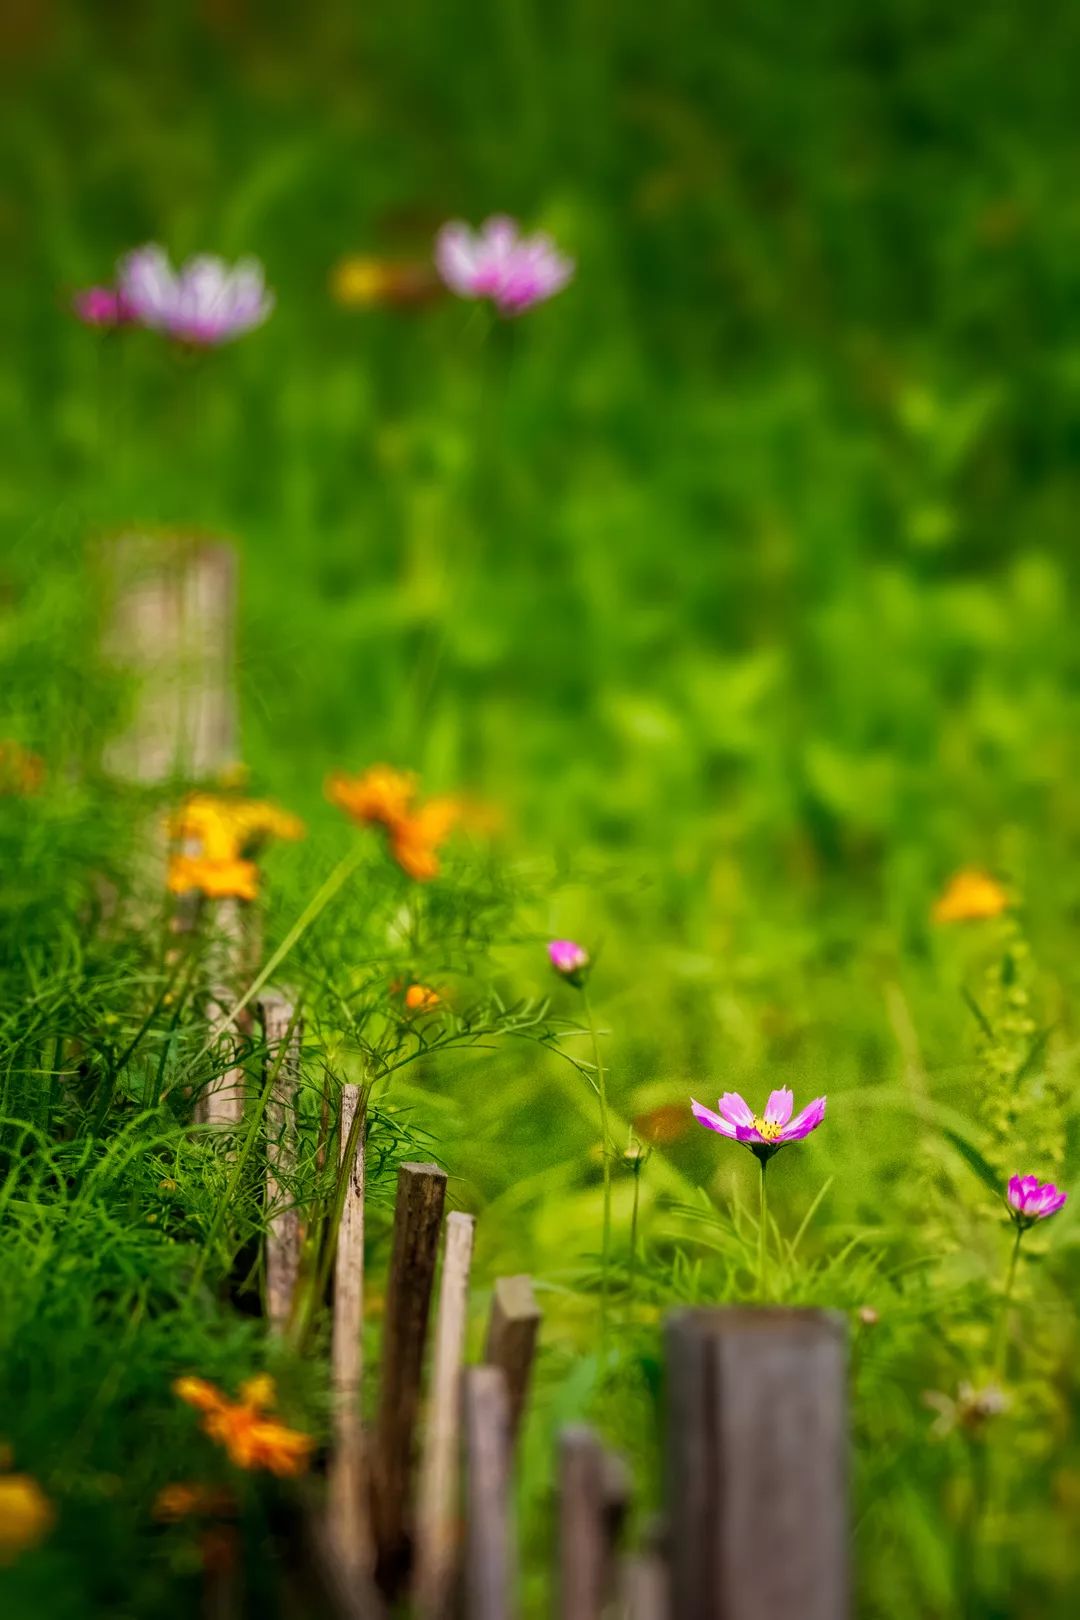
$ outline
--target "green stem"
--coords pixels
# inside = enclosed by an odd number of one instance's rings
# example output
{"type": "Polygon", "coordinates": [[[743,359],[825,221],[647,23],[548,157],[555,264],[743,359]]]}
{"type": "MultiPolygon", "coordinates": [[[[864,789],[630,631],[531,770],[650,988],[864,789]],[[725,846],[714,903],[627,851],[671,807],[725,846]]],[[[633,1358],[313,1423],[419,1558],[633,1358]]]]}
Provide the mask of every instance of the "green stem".
{"type": "Polygon", "coordinates": [[[629,1295],[632,1302],[634,1294],[636,1278],[637,1244],[641,1165],[639,1161],[634,1168],[634,1185],[630,1240],[629,1295]]]}
{"type": "Polygon", "coordinates": [[[597,1029],[587,989],[583,985],[582,996],[593,1047],[599,1104],[603,1179],[603,1215],[601,1261],[601,1361],[604,1353],[607,1322],[608,1274],[610,1251],[611,1215],[611,1161],[605,1073],[600,1051],[597,1029]]]}
{"type": "Polygon", "coordinates": [[[767,1189],[766,1176],[768,1159],[762,1156],[759,1161],[760,1167],[759,1198],[758,1265],[757,1291],[758,1303],[765,1303],[767,1296],[766,1240],[767,1226],[767,1189]]]}
{"type": "Polygon", "coordinates": [[[1003,1295],[995,1358],[995,1370],[999,1376],[1005,1377],[1008,1348],[1008,1330],[1010,1309],[1024,1228],[1017,1221],[1015,1239],[1011,1252],[1003,1295]]]}

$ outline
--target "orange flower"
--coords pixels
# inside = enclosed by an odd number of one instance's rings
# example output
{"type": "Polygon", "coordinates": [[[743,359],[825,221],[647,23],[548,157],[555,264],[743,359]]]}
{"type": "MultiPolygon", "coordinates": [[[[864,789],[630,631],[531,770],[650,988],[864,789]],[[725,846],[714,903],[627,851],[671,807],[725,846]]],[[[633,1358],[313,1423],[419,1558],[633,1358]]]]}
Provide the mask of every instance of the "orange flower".
{"type": "Polygon", "coordinates": [[[375,765],[356,777],[337,772],[327,780],[326,793],[329,800],[359,823],[368,825],[375,824],[391,829],[408,816],[416,794],[417,779],[414,773],[398,771],[387,765],[375,765]]]}
{"type": "Polygon", "coordinates": [[[968,869],[955,874],[933,907],[932,920],[937,924],[990,919],[1000,916],[1009,906],[1010,899],[1003,887],[986,873],[976,869],[968,869]]]}
{"type": "Polygon", "coordinates": [[[232,1402],[209,1381],[194,1377],[183,1377],[175,1381],[173,1388],[177,1396],[203,1413],[202,1427],[206,1434],[225,1449],[233,1464],[245,1470],[266,1470],[283,1477],[301,1475],[307,1467],[316,1443],[311,1437],[291,1429],[266,1413],[266,1408],[274,1406],[276,1395],[273,1380],[264,1374],[241,1384],[239,1402],[232,1402]]]}
{"type": "Polygon", "coordinates": [[[458,802],[449,798],[436,798],[429,801],[413,814],[403,819],[391,829],[390,840],[391,854],[405,873],[417,881],[427,881],[437,876],[441,868],[436,849],[445,841],[458,818],[458,802]]]}
{"type": "Polygon", "coordinates": [[[164,1522],[176,1522],[193,1517],[229,1517],[235,1510],[235,1500],[229,1489],[194,1483],[172,1483],[163,1487],[156,1496],[153,1509],[154,1518],[164,1522]]]}
{"type": "Polygon", "coordinates": [[[404,1005],[409,1012],[430,1012],[435,1010],[441,1005],[441,998],[438,992],[432,988],[418,983],[410,984],[405,992],[404,999],[404,1005]]]}
{"type": "Polygon", "coordinates": [[[44,779],[44,763],[40,757],[30,752],[17,741],[0,741],[0,794],[25,796],[34,794],[41,790],[44,779]]]}
{"type": "Polygon", "coordinates": [[[692,1116],[685,1107],[673,1104],[662,1104],[653,1109],[634,1117],[633,1128],[643,1140],[653,1145],[665,1145],[677,1141],[689,1132],[692,1116]]]}
{"type": "Polygon", "coordinates": [[[426,881],[438,875],[440,866],[436,851],[460,816],[458,801],[447,797],[432,799],[421,805],[415,805],[417,780],[414,774],[401,772],[384,765],[377,765],[358,776],[350,777],[338,772],[327,780],[326,791],[328,799],[361,824],[382,826],[387,832],[391,854],[405,873],[417,881],[426,881]]]}
{"type": "Polygon", "coordinates": [[[237,858],[217,858],[179,854],[170,856],[167,883],[169,893],[183,894],[196,890],[209,898],[218,899],[232,897],[253,902],[258,897],[258,869],[253,861],[237,858]]]}
{"type": "Polygon", "coordinates": [[[36,1481],[31,1476],[20,1474],[0,1474],[0,1567],[12,1563],[21,1552],[37,1545],[48,1532],[54,1522],[55,1514],[51,1504],[36,1481]]]}

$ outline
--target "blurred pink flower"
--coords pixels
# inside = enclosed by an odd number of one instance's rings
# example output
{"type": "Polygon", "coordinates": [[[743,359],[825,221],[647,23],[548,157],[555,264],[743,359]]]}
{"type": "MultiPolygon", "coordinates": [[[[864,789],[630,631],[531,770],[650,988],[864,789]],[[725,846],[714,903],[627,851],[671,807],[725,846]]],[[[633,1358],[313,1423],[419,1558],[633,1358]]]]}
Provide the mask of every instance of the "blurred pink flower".
{"type": "Polygon", "coordinates": [[[551,964],[559,975],[578,987],[582,985],[590,967],[590,957],[586,949],[575,942],[568,940],[555,940],[548,944],[548,953],[551,964]]]}
{"type": "Polygon", "coordinates": [[[573,276],[576,264],[558,251],[552,239],[542,232],[528,238],[521,235],[517,222],[505,216],[493,216],[476,232],[460,220],[446,224],[436,239],[435,262],[440,275],[450,289],[464,298],[490,298],[501,314],[515,315],[559,292],[573,276]]]}
{"type": "Polygon", "coordinates": [[[266,288],[262,266],[255,258],[242,259],[231,267],[218,257],[204,255],[191,258],[178,270],[174,270],[165,251],[157,244],[149,244],[128,254],[119,265],[118,282],[119,294],[141,325],[164,332],[179,341],[205,347],[227,342],[265,322],[274,307],[274,296],[266,288]]]}
{"type": "Polygon", "coordinates": [[[767,1158],[784,1145],[804,1138],[819,1126],[825,1116],[826,1097],[813,1099],[793,1120],[793,1094],[790,1089],[782,1088],[771,1092],[762,1116],[755,1116],[740,1094],[726,1092],[720,1100],[717,1114],[692,1099],[692,1112],[700,1124],[747,1146],[760,1158],[767,1158]]]}
{"type": "Polygon", "coordinates": [[[1018,1225],[1026,1226],[1057,1213],[1067,1201],[1067,1193],[1058,1189],[1052,1182],[1041,1184],[1034,1175],[1020,1176],[1014,1175],[1008,1184],[1007,1201],[1018,1225]]]}
{"type": "Polygon", "coordinates": [[[76,293],[72,300],[72,308],[78,319],[88,326],[107,329],[129,324],[136,318],[122,292],[109,287],[95,286],[76,293]]]}

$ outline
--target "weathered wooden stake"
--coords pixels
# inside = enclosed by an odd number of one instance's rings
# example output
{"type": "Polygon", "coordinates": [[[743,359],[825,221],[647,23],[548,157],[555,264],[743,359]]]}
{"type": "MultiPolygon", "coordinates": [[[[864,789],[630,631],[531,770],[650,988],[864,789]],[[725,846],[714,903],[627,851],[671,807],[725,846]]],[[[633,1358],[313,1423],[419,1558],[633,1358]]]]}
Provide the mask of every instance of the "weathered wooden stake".
{"type": "Polygon", "coordinates": [[[729,1309],[681,1312],[669,1319],[667,1332],[669,1384],[668,1496],[672,1577],[672,1612],[680,1620],[848,1620],[846,1347],[843,1320],[826,1312],[786,1309],[729,1309]]]}
{"type": "Polygon", "coordinates": [[[379,1582],[388,1593],[399,1589],[407,1569],[410,1547],[409,1516],[414,1440],[426,1334],[446,1185],[446,1173],[433,1164],[405,1163],[399,1170],[393,1242],[385,1306],[380,1393],[372,1465],[372,1504],[379,1582]]]}
{"type": "Polygon", "coordinates": [[[370,1571],[373,1563],[364,1433],[360,1408],[363,1363],[365,1142],[365,1093],[359,1085],[351,1084],[342,1087],[339,1138],[339,1163],[347,1170],[348,1178],[335,1256],[332,1373],[335,1394],[334,1443],[328,1479],[328,1515],[331,1537],[347,1572],[370,1571]],[[361,1119],[354,1142],[355,1151],[350,1165],[345,1163],[358,1114],[361,1119]]]}
{"type": "Polygon", "coordinates": [[[109,544],[107,559],[111,602],[103,649],[106,659],[139,682],[128,728],[108,744],[103,762],[107,773],[143,785],[164,785],[178,778],[197,780],[212,776],[236,759],[237,726],[234,684],[235,553],[230,546],[175,536],[126,535],[109,544]]]}
{"type": "Polygon", "coordinates": [[[272,1331],[282,1334],[289,1319],[298,1276],[301,1246],[301,1224],[297,1207],[278,1208],[296,1164],[296,1097],[300,1079],[302,1024],[290,1002],[276,992],[267,992],[256,1005],[266,1045],[264,1064],[265,1080],[277,1069],[276,1079],[266,1105],[264,1120],[266,1159],[265,1204],[271,1212],[266,1241],[266,1293],[267,1315],[272,1331]],[[288,1038],[288,1048],[283,1054],[282,1045],[288,1038]]]}
{"type": "Polygon", "coordinates": [[[600,1620],[605,1598],[605,1584],[610,1565],[608,1532],[606,1520],[604,1452],[596,1434],[584,1425],[565,1428],[559,1436],[558,1575],[561,1620],[600,1620]]]}
{"type": "Polygon", "coordinates": [[[510,1620],[514,1613],[514,1544],[510,1494],[509,1406],[504,1375],[496,1366],[467,1367],[463,1380],[463,1423],[466,1537],[463,1564],[464,1615],[470,1620],[510,1620]]]}
{"type": "MultiPolygon", "coordinates": [[[[205,1013],[215,1040],[214,1057],[236,1057],[251,1028],[250,1016],[245,1012],[235,1022],[228,1017],[238,995],[237,986],[244,973],[247,956],[245,936],[246,902],[234,899],[224,899],[214,902],[213,921],[216,932],[209,942],[207,955],[211,985],[205,1013]]],[[[246,1095],[247,1077],[243,1066],[233,1062],[211,1079],[198,1097],[195,1113],[196,1121],[212,1125],[236,1127],[242,1122],[246,1095]]]]}
{"type": "Polygon", "coordinates": [[[459,1476],[461,1383],[467,1321],[468,1289],[475,1228],[475,1217],[454,1211],[447,1216],[446,1233],[426,1435],[422,1456],[418,1495],[413,1593],[420,1620],[444,1620],[450,1611],[458,1565],[458,1528],[457,1489],[459,1476]]]}
{"type": "Polygon", "coordinates": [[[526,1274],[496,1279],[492,1300],[484,1357],[486,1363],[500,1368],[506,1377],[511,1451],[515,1447],[527,1397],[541,1319],[541,1313],[534,1296],[531,1280],[526,1274]]]}

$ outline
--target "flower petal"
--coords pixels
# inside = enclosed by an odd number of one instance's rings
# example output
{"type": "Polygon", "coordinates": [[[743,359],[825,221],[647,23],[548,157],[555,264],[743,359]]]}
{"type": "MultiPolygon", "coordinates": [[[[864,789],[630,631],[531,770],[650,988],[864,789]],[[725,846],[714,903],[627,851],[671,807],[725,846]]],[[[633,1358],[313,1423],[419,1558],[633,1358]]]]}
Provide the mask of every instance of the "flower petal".
{"type": "Polygon", "coordinates": [[[764,1111],[764,1119],[768,1122],[782,1126],[786,1126],[791,1118],[793,1108],[793,1094],[791,1090],[786,1088],[780,1088],[771,1093],[764,1111]]]}
{"type": "Polygon", "coordinates": [[[695,1100],[691,1100],[691,1108],[694,1116],[701,1125],[729,1138],[735,1138],[735,1127],[727,1120],[700,1104],[695,1100]]]}
{"type": "Polygon", "coordinates": [[[734,1126],[745,1126],[752,1125],[754,1118],[753,1112],[740,1094],[734,1093],[724,1093],[719,1102],[719,1112],[734,1126]]]}
{"type": "Polygon", "coordinates": [[[804,1138],[820,1125],[826,1113],[826,1097],[821,1097],[814,1100],[805,1108],[781,1131],[777,1141],[785,1143],[804,1138]]]}

